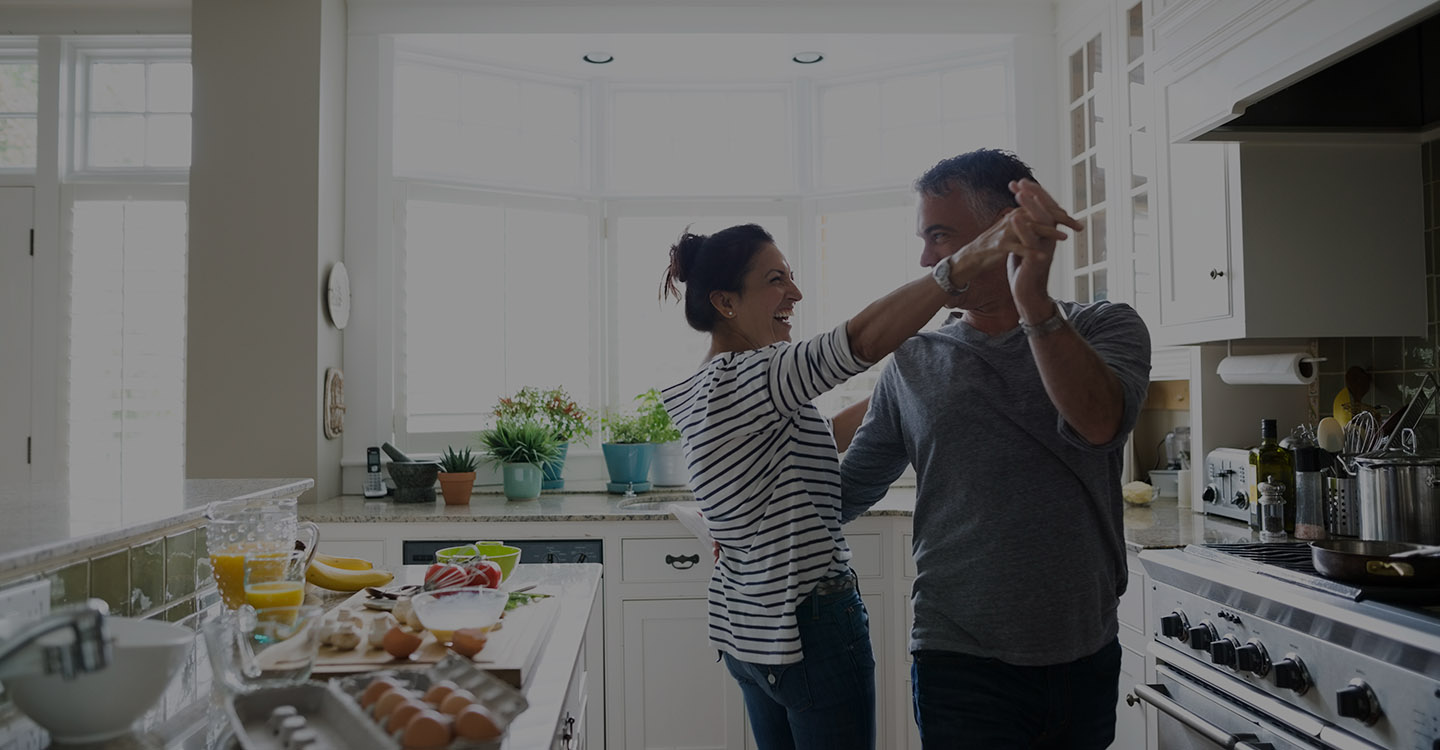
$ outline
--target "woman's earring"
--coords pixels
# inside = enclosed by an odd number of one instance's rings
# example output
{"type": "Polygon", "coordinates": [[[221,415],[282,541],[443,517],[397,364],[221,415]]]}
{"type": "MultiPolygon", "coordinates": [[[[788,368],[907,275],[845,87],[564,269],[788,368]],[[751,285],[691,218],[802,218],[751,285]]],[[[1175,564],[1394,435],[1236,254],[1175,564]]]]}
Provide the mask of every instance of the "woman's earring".
{"type": "Polygon", "coordinates": [[[734,316],[734,312],[732,311],[727,311],[726,313],[727,317],[732,317],[734,316]]]}

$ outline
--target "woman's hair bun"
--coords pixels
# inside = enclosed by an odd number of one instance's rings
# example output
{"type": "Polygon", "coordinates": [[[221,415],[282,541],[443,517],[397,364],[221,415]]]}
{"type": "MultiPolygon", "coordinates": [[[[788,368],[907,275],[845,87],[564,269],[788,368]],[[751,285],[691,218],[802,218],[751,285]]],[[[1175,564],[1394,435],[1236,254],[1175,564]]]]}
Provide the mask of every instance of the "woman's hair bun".
{"type": "Polygon", "coordinates": [[[673,276],[678,283],[685,283],[688,279],[696,258],[707,237],[685,231],[671,250],[671,266],[673,276]]]}

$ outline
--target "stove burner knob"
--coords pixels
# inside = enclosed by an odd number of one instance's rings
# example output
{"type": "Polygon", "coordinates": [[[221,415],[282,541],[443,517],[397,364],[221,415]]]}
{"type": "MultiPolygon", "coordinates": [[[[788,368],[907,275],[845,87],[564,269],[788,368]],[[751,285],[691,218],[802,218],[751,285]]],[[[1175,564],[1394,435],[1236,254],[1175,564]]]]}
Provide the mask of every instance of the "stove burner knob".
{"type": "Polygon", "coordinates": [[[1236,648],[1236,666],[1238,670],[1252,673],[1261,677],[1265,676],[1270,670],[1271,665],[1267,654],[1263,646],[1258,641],[1252,640],[1236,648]]]}
{"type": "Polygon", "coordinates": [[[1187,641],[1188,621],[1183,613],[1175,611],[1162,617],[1160,621],[1160,629],[1162,636],[1176,639],[1182,642],[1187,641]]]}
{"type": "Polygon", "coordinates": [[[1381,714],[1379,702],[1374,692],[1364,681],[1357,678],[1350,681],[1348,686],[1337,691],[1337,710],[1340,716],[1358,719],[1367,726],[1377,722],[1381,714]]]}
{"type": "Polygon", "coordinates": [[[1227,635],[1211,642],[1209,648],[1212,663],[1233,668],[1237,666],[1237,659],[1236,652],[1240,642],[1232,636],[1227,635]]]}
{"type": "Polygon", "coordinates": [[[1191,648],[1195,650],[1208,650],[1211,643],[1216,637],[1216,632],[1214,626],[1207,622],[1203,622],[1198,625],[1189,628],[1187,641],[1191,648]]]}
{"type": "Polygon", "coordinates": [[[1275,676],[1275,683],[1277,687],[1294,691],[1298,695],[1303,695],[1311,686],[1311,681],[1308,672],[1300,658],[1292,653],[1286,655],[1284,659],[1273,664],[1275,676]]]}

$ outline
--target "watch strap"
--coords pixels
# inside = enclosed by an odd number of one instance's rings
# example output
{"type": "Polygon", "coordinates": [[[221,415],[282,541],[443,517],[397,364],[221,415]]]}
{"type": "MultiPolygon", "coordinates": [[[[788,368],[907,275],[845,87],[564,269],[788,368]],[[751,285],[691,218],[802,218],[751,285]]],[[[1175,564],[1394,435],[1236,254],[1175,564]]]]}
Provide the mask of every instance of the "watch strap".
{"type": "Polygon", "coordinates": [[[1064,308],[1059,301],[1054,300],[1055,312],[1051,317],[1035,325],[1029,325],[1022,321],[1020,325],[1025,335],[1032,338],[1041,337],[1054,332],[1065,326],[1069,319],[1064,308]]]}

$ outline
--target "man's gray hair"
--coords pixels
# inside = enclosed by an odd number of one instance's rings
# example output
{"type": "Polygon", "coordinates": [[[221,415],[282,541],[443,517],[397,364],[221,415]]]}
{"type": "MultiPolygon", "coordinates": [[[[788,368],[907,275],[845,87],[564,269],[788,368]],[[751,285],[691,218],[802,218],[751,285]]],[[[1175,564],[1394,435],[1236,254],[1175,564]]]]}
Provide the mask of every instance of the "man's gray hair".
{"type": "Polygon", "coordinates": [[[1008,185],[1012,181],[1022,179],[1035,180],[1031,168],[1011,152],[997,149],[979,149],[942,160],[915,181],[913,187],[919,194],[944,198],[958,189],[978,220],[991,221],[1004,210],[1017,205],[1008,185]]]}

